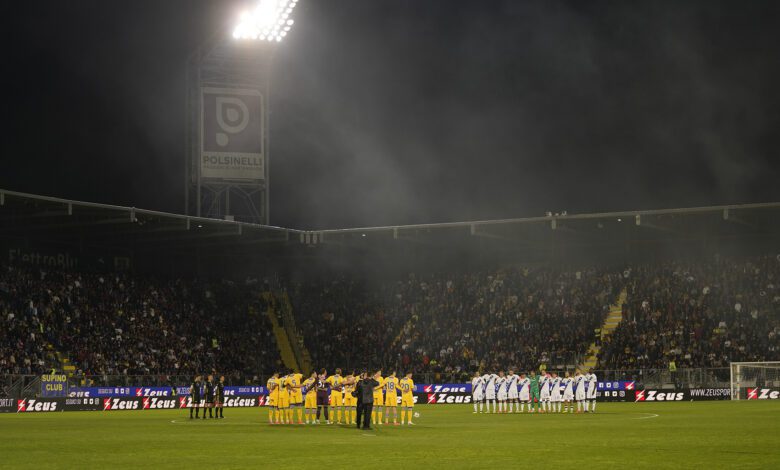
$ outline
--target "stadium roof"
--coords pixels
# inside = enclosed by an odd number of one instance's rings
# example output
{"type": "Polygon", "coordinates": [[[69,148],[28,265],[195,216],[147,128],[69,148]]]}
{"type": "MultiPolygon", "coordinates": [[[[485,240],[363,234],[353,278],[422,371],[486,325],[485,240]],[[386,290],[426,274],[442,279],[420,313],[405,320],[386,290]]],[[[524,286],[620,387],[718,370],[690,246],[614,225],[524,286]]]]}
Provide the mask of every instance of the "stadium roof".
{"type": "Polygon", "coordinates": [[[304,232],[298,230],[247,223],[190,216],[122,206],[86,202],[0,190],[0,218],[2,222],[0,237],[12,237],[55,238],[59,242],[79,241],[108,246],[116,246],[131,242],[135,246],[168,244],[180,247],[204,246],[225,243],[234,244],[238,242],[245,244],[286,242],[304,232]]]}
{"type": "Polygon", "coordinates": [[[143,246],[167,247],[178,250],[226,246],[241,249],[252,246],[297,244],[306,246],[331,245],[356,247],[389,243],[396,245],[406,242],[445,245],[449,242],[460,243],[475,240],[492,244],[534,248],[547,246],[552,242],[586,246],[590,245],[651,242],[663,239],[695,240],[754,237],[777,237],[780,233],[780,203],[741,204],[672,209],[627,211],[586,214],[554,214],[539,217],[325,230],[303,230],[241,222],[197,217],[122,206],[85,202],[30,194],[0,189],[0,238],[54,238],[61,243],[77,243],[110,247],[131,243],[136,250],[143,250],[143,246]]]}

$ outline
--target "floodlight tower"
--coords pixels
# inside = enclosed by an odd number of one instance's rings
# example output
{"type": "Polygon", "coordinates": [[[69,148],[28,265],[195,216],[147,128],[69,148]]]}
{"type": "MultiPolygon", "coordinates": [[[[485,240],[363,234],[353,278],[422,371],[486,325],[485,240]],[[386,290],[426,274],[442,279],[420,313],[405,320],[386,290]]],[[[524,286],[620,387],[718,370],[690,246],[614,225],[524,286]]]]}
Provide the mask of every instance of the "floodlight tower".
{"type": "Polygon", "coordinates": [[[186,77],[186,120],[187,143],[185,162],[185,212],[190,215],[215,218],[225,218],[265,224],[269,224],[269,121],[268,102],[273,54],[277,46],[290,32],[294,23],[292,15],[298,0],[255,0],[253,8],[241,14],[231,32],[222,31],[217,37],[198,48],[188,59],[186,77]]]}

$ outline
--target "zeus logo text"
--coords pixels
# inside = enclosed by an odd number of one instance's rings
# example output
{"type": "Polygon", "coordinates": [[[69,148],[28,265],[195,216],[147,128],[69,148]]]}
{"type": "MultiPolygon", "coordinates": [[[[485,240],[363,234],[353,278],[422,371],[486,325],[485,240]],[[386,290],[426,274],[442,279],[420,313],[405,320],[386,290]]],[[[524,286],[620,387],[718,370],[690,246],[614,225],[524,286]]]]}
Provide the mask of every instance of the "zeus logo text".
{"type": "Polygon", "coordinates": [[[467,403],[471,403],[472,399],[471,395],[454,395],[446,393],[432,393],[427,395],[427,404],[446,404],[467,403]]]}
{"type": "Polygon", "coordinates": [[[22,399],[17,401],[17,412],[44,412],[57,411],[57,402],[53,401],[41,401],[34,399],[22,399]]]}
{"type": "Polygon", "coordinates": [[[103,399],[103,410],[135,410],[139,409],[139,401],[135,399],[108,398],[103,399]]]}
{"type": "Polygon", "coordinates": [[[163,390],[158,389],[144,388],[136,388],[135,393],[136,397],[143,397],[166,396],[171,396],[171,390],[167,389],[161,389],[163,390]]]}
{"type": "Polygon", "coordinates": [[[780,399],[780,390],[775,390],[764,388],[759,389],[757,388],[747,388],[748,399],[752,400],[759,399],[780,399]]]}
{"type": "Polygon", "coordinates": [[[177,407],[177,400],[174,398],[170,398],[166,399],[154,397],[147,397],[143,399],[143,409],[173,409],[177,407]]]}
{"type": "Polygon", "coordinates": [[[685,394],[682,392],[659,392],[655,390],[641,390],[639,391],[635,391],[635,402],[644,401],[683,401],[685,394]]]}
{"type": "Polygon", "coordinates": [[[224,406],[227,407],[251,407],[258,406],[258,400],[254,398],[237,398],[231,397],[225,399],[224,406]]]}

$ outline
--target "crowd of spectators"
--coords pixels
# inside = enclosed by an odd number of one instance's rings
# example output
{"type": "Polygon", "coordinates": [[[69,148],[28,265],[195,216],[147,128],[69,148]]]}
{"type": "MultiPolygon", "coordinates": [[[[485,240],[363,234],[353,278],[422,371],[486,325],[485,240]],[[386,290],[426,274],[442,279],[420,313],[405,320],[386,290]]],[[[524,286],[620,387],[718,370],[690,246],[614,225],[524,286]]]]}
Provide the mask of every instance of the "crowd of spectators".
{"type": "Polygon", "coordinates": [[[383,364],[390,364],[396,356],[394,345],[397,336],[409,316],[402,306],[382,301],[389,296],[387,285],[371,285],[365,280],[338,278],[326,281],[314,281],[294,284],[289,290],[297,325],[301,331],[306,346],[316,367],[355,369],[383,364]]]}
{"type": "Polygon", "coordinates": [[[667,369],[672,362],[677,367],[728,367],[730,361],[749,361],[780,360],[780,260],[773,255],[758,258],[737,260],[717,258],[711,262],[689,263],[672,262],[638,267],[626,272],[628,293],[623,320],[614,333],[605,339],[600,355],[600,368],[629,370],[644,369],[667,369]]]}
{"type": "Polygon", "coordinates": [[[279,365],[279,355],[269,322],[263,314],[255,288],[224,281],[208,284],[190,280],[155,280],[150,277],[137,277],[115,274],[88,274],[3,266],[0,274],[0,374],[37,374],[61,366],[54,352],[62,353],[76,368],[76,375],[108,376],[119,375],[190,375],[209,372],[214,369],[236,381],[271,371],[279,365]]]}
{"type": "MultiPolygon", "coordinates": [[[[570,367],[581,362],[604,321],[608,307],[625,287],[627,294],[620,326],[602,340],[599,369],[666,369],[672,361],[679,367],[727,367],[730,361],[780,360],[780,258],[768,257],[693,263],[674,262],[640,265],[621,270],[528,268],[512,268],[480,272],[413,273],[395,280],[345,277],[286,284],[297,325],[315,367],[354,369],[373,367],[434,374],[436,380],[462,380],[475,370],[555,368],[570,367]]],[[[223,281],[208,283],[191,280],[159,280],[152,277],[4,267],[0,271],[0,374],[39,374],[60,366],[57,352],[70,359],[78,375],[103,376],[180,376],[217,370],[234,382],[252,382],[282,366],[278,350],[260,295],[269,286],[223,281]]]]}
{"type": "Polygon", "coordinates": [[[435,277],[422,280],[413,327],[402,333],[402,363],[407,363],[415,373],[433,372],[437,374],[463,376],[477,370],[498,370],[510,368],[520,371],[534,370],[541,365],[551,368],[571,367],[580,361],[594,339],[594,332],[603,322],[609,306],[619,295],[621,276],[595,270],[563,271],[548,269],[513,269],[486,273],[471,273],[439,279],[435,277]]]}
{"type": "Polygon", "coordinates": [[[369,288],[364,281],[340,279],[324,284],[298,284],[291,289],[295,312],[314,361],[327,367],[379,367],[462,378],[479,368],[496,370],[509,367],[526,370],[544,363],[554,366],[571,365],[584,354],[594,337],[594,331],[601,326],[608,306],[619,294],[622,276],[594,270],[564,271],[545,269],[509,269],[488,272],[411,274],[403,280],[381,282],[369,288]]]}

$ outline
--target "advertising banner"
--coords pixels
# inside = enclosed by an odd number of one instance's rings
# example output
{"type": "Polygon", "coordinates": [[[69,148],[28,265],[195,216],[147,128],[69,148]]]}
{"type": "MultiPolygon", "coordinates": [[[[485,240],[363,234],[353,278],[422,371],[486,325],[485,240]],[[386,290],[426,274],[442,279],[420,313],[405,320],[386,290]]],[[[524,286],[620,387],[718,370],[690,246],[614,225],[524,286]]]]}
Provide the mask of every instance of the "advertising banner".
{"type": "Polygon", "coordinates": [[[97,411],[102,410],[103,403],[100,398],[66,398],[64,401],[63,411],[97,411]]]}
{"type": "MultiPolygon", "coordinates": [[[[173,387],[70,387],[68,397],[98,397],[102,398],[111,397],[171,397],[189,394],[189,386],[177,386],[173,387]]],[[[245,386],[225,386],[225,396],[237,396],[266,394],[266,390],[264,386],[250,385],[245,386]]]]}
{"type": "Polygon", "coordinates": [[[633,401],[635,397],[634,391],[620,390],[603,390],[599,389],[597,392],[597,401],[614,402],[620,402],[633,401]]]}
{"type": "Polygon", "coordinates": [[[696,388],[692,389],[670,390],[649,389],[634,390],[633,402],[665,402],[674,401],[678,402],[685,401],[699,401],[726,400],[730,399],[730,390],[727,388],[696,388]]]}
{"type": "Polygon", "coordinates": [[[113,411],[136,410],[143,409],[142,399],[140,398],[112,397],[114,398],[102,398],[102,411],[113,411]]]}
{"type": "Polygon", "coordinates": [[[689,393],[690,399],[696,401],[719,400],[727,400],[731,399],[731,390],[728,388],[690,388],[689,393]]]}
{"type": "Polygon", "coordinates": [[[0,240],[0,259],[13,266],[29,266],[45,268],[70,269],[89,269],[103,272],[122,271],[128,269],[131,264],[131,259],[126,253],[111,251],[91,250],[87,253],[73,250],[70,246],[38,241],[25,240],[25,243],[17,243],[6,240],[0,240]]]}
{"type": "Polygon", "coordinates": [[[761,400],[772,399],[770,400],[780,399],[780,389],[762,388],[755,387],[757,388],[747,388],[747,399],[752,400],[761,400]]]}
{"type": "MultiPolygon", "coordinates": [[[[263,395],[259,396],[226,396],[223,406],[228,408],[235,407],[252,407],[265,406],[267,397],[263,395]]],[[[190,408],[194,406],[190,396],[178,396],[178,408],[190,408]]],[[[203,406],[204,402],[202,401],[200,405],[203,406]]]]}
{"type": "Polygon", "coordinates": [[[142,398],[142,410],[159,409],[175,409],[179,408],[179,402],[180,398],[176,397],[162,397],[153,396],[142,398]]]}
{"type": "Polygon", "coordinates": [[[472,387],[470,383],[466,384],[462,383],[457,383],[455,384],[416,384],[414,388],[414,393],[466,393],[471,394],[472,390],[472,387]]]}
{"type": "Polygon", "coordinates": [[[68,388],[67,377],[65,374],[45,374],[41,376],[41,391],[40,395],[43,397],[66,397],[68,388]]]}
{"type": "Polygon", "coordinates": [[[631,391],[635,390],[635,381],[609,381],[605,382],[597,382],[597,390],[599,391],[610,390],[608,391],[616,390],[631,391]]]}
{"type": "MultiPolygon", "coordinates": [[[[467,393],[463,392],[434,392],[430,393],[414,393],[415,404],[428,404],[432,405],[451,404],[463,404],[472,403],[472,396],[470,392],[467,393]]],[[[400,403],[400,396],[399,398],[399,405],[400,403]]]]}
{"type": "Polygon", "coordinates": [[[13,399],[16,404],[15,408],[8,409],[4,407],[0,409],[0,411],[23,413],[52,412],[64,410],[64,398],[34,398],[26,399],[13,399]]]}
{"type": "Polygon", "coordinates": [[[135,396],[136,387],[69,387],[68,397],[130,397],[135,396]]]}
{"type": "Polygon", "coordinates": [[[201,137],[200,172],[202,178],[226,180],[263,180],[265,175],[264,134],[264,106],[263,97],[259,91],[254,89],[203,88],[201,95],[201,137]]]}
{"type": "Polygon", "coordinates": [[[16,412],[17,400],[12,398],[0,398],[0,413],[16,412]]]}

